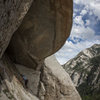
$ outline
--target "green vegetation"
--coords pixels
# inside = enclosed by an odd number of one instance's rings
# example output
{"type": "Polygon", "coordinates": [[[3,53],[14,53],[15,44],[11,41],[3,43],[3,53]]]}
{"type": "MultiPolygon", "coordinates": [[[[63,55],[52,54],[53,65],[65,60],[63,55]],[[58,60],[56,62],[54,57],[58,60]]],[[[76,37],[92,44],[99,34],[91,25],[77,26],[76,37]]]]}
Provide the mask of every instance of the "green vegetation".
{"type": "Polygon", "coordinates": [[[74,66],[73,70],[81,72],[79,71],[82,70],[83,70],[82,64],[84,63],[81,62],[76,62],[78,63],[74,66]]]}
{"type": "MultiPolygon", "coordinates": [[[[79,92],[82,98],[82,100],[100,100],[100,89],[98,89],[98,90],[94,92],[93,87],[92,83],[91,85],[93,79],[95,78],[95,73],[98,69],[99,66],[100,68],[100,55],[99,55],[95,57],[94,56],[91,60],[90,58],[90,65],[93,66],[91,70],[88,74],[88,76],[85,82],[86,83],[81,84],[77,89],[79,92]]],[[[96,82],[98,82],[98,81],[100,78],[100,74],[99,74],[96,82]]]]}
{"type": "Polygon", "coordinates": [[[91,90],[92,86],[87,84],[88,83],[82,83],[77,89],[82,97],[88,94],[92,94],[91,90]]]}
{"type": "Polygon", "coordinates": [[[96,48],[97,54],[100,54],[100,48],[96,48]]]}
{"type": "Polygon", "coordinates": [[[97,56],[92,58],[90,61],[91,64],[96,67],[99,67],[100,63],[100,55],[97,56]]]}
{"type": "Polygon", "coordinates": [[[100,100],[100,91],[96,92],[94,92],[91,90],[92,86],[87,84],[88,83],[84,83],[80,85],[77,89],[79,92],[82,98],[82,100],[100,100]]]}
{"type": "Polygon", "coordinates": [[[87,95],[82,97],[82,100],[100,100],[100,94],[96,94],[92,95],[87,95]]]}
{"type": "Polygon", "coordinates": [[[84,68],[83,63],[84,62],[78,62],[72,70],[74,70],[74,71],[82,73],[83,71],[85,74],[89,74],[89,70],[88,72],[87,69],[84,68]]]}

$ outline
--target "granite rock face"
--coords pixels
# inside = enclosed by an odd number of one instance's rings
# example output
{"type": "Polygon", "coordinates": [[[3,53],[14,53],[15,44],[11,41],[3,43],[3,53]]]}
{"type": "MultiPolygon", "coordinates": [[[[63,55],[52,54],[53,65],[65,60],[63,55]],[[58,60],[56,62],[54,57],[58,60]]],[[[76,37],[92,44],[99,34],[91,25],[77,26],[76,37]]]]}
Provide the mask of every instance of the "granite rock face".
{"type": "Polygon", "coordinates": [[[30,7],[31,4],[33,0],[0,0],[0,59],[1,57],[8,45],[11,38],[11,37],[22,21],[22,20],[30,7]]]}
{"type": "Polygon", "coordinates": [[[0,66],[2,63],[2,65],[5,69],[5,78],[2,82],[2,90],[0,98],[0,100],[4,100],[5,97],[5,100],[40,100],[75,100],[81,100],[81,99],[72,82],[69,76],[59,63],[57,61],[55,57],[53,56],[51,56],[45,59],[44,63],[41,68],[41,70],[36,71],[36,70],[28,68],[22,65],[16,64],[13,63],[9,58],[10,57],[4,56],[0,62],[0,66]],[[20,78],[20,74],[21,74],[25,75],[28,79],[28,89],[25,88],[23,84],[23,82],[20,78]]]}
{"type": "Polygon", "coordinates": [[[50,55],[54,53],[61,48],[63,44],[64,44],[70,33],[70,32],[72,24],[73,3],[72,0],[35,0],[30,9],[26,15],[21,25],[17,31],[15,33],[12,38],[8,51],[9,53],[13,58],[16,62],[32,68],[35,68],[37,65],[37,61],[41,60],[50,55]]]}
{"type": "Polygon", "coordinates": [[[55,56],[52,55],[52,56],[46,58],[44,64],[45,64],[44,67],[42,67],[41,79],[40,80],[39,95],[40,100],[74,100],[72,99],[77,100],[81,100],[81,99],[72,82],[69,75],[66,72],[58,62],[55,57],[55,56]]]}
{"type": "Polygon", "coordinates": [[[61,48],[61,47],[69,36],[72,24],[72,20],[73,4],[72,0],[1,0],[0,3],[0,36],[0,58],[1,56],[0,63],[0,100],[74,100],[81,100],[81,99],[72,82],[69,76],[65,71],[59,64],[54,56],[48,57],[50,55],[54,53],[61,48]],[[21,74],[25,75],[27,77],[28,81],[27,88],[25,84],[25,79],[21,76],[21,74]],[[9,45],[10,38],[11,40],[10,44],[9,45]],[[5,53],[4,52],[7,47],[7,49],[5,53]],[[15,33],[13,32],[17,29],[15,33]],[[49,57],[46,59],[44,58],[49,57]]]}

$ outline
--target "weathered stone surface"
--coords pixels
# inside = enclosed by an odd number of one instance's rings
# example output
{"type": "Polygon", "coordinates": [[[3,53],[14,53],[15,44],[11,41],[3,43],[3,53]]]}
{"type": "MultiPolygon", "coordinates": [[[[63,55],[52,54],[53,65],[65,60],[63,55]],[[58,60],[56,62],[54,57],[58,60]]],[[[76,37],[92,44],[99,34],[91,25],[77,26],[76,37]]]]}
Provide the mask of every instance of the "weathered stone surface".
{"type": "Polygon", "coordinates": [[[73,100],[74,97],[74,100],[81,100],[81,99],[78,93],[73,85],[73,84],[69,76],[62,67],[57,61],[55,57],[53,56],[46,58],[45,63],[44,61],[44,65],[41,66],[41,70],[40,71],[36,71],[32,69],[27,68],[24,66],[20,65],[16,65],[17,69],[21,72],[19,73],[26,75],[29,80],[28,86],[31,91],[32,94],[33,92],[33,95],[37,95],[40,100],[73,100]]]}
{"type": "Polygon", "coordinates": [[[0,0],[0,59],[5,50],[8,45],[12,35],[14,32],[18,27],[22,21],[23,18],[27,12],[33,0],[0,0]]]}
{"type": "Polygon", "coordinates": [[[49,56],[51,57],[46,58],[45,62],[45,66],[43,67],[41,75],[41,80],[39,81],[41,81],[39,89],[39,96],[40,100],[81,100],[81,99],[72,82],[69,76],[59,63],[57,61],[55,57],[53,56],[49,56]]]}
{"type": "Polygon", "coordinates": [[[54,53],[59,49],[60,49],[62,45],[63,45],[70,33],[71,28],[72,24],[72,20],[73,4],[72,0],[35,0],[27,14],[24,19],[21,25],[12,38],[9,48],[9,53],[13,58],[18,63],[22,64],[26,66],[35,68],[37,63],[36,61],[43,59],[48,56],[54,53]]]}
{"type": "Polygon", "coordinates": [[[2,85],[2,92],[0,94],[0,100],[34,100],[81,100],[81,99],[78,93],[73,85],[73,84],[69,76],[65,71],[60,65],[57,61],[55,57],[53,56],[49,57],[45,60],[44,65],[41,66],[41,70],[37,71],[36,71],[33,69],[28,68],[22,65],[15,64],[6,56],[0,61],[0,65],[2,65],[5,69],[5,78],[2,85]],[[21,74],[25,75],[28,79],[28,89],[25,89],[25,88],[22,83],[19,76],[21,74]],[[6,99],[3,99],[4,98],[6,99]]]}

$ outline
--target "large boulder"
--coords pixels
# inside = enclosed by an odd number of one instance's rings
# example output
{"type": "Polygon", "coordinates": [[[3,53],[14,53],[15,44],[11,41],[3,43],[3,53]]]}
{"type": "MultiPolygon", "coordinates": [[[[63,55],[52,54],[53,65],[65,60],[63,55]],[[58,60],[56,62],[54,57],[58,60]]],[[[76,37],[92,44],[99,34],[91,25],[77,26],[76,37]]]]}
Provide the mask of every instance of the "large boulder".
{"type": "Polygon", "coordinates": [[[44,66],[42,69],[39,88],[39,95],[38,93],[40,100],[81,100],[81,99],[71,80],[70,76],[66,72],[58,62],[55,57],[55,55],[54,57],[53,55],[45,59],[44,66]]]}
{"type": "Polygon", "coordinates": [[[12,38],[8,51],[11,56],[16,62],[21,64],[32,68],[36,68],[37,64],[37,61],[41,60],[50,55],[54,53],[62,47],[68,37],[69,36],[72,25],[73,4],[72,0],[35,0],[30,9],[26,15],[21,25],[17,31],[15,33],[12,38]]]}
{"type": "Polygon", "coordinates": [[[0,0],[0,57],[1,59],[2,55],[7,47],[11,38],[11,37],[22,21],[22,20],[27,12],[33,0],[0,0]]]}

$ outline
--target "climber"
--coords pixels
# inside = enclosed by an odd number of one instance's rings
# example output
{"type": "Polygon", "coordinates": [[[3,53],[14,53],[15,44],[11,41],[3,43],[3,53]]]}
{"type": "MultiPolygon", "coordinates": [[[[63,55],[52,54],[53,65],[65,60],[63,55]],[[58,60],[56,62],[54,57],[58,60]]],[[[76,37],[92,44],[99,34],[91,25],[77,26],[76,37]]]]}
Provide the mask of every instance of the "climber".
{"type": "Polygon", "coordinates": [[[28,88],[27,83],[28,85],[28,80],[26,76],[21,74],[22,79],[23,77],[25,87],[28,88]]]}

